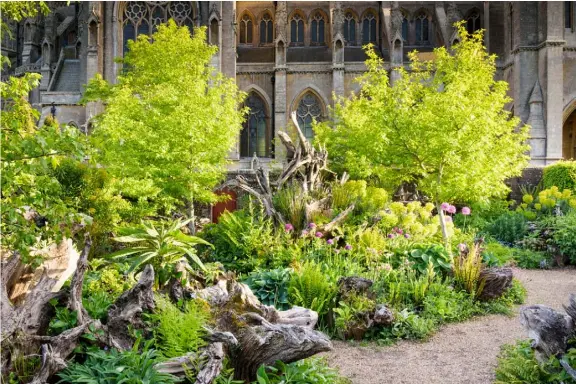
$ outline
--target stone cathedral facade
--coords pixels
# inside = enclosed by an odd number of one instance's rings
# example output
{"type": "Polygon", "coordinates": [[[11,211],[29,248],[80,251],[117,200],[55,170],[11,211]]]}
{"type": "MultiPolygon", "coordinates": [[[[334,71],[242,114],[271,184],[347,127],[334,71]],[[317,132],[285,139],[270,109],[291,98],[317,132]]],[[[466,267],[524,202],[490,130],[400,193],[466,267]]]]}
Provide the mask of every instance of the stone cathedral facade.
{"type": "Polygon", "coordinates": [[[232,169],[249,169],[252,157],[257,156],[264,162],[283,159],[282,153],[276,153],[273,141],[276,132],[287,129],[291,112],[295,111],[306,136],[313,137],[312,119],[326,119],[334,95],[348,95],[359,90],[354,79],[365,70],[363,44],[373,43],[390,70],[407,64],[407,52],[417,49],[424,58],[431,56],[434,47],[452,45],[458,41],[452,23],[465,19],[468,31],[484,28],[486,49],[497,55],[497,77],[510,83],[511,111],[531,126],[532,166],[542,166],[564,158],[576,158],[576,2],[431,2],[305,1],[299,2],[273,1],[174,1],[118,2],[85,1],[81,2],[48,2],[52,13],[12,25],[13,39],[3,36],[1,53],[11,58],[13,65],[3,75],[37,72],[43,75],[41,86],[30,94],[30,100],[45,116],[53,112],[60,122],[82,127],[97,112],[92,105],[78,106],[85,84],[98,72],[108,81],[114,81],[121,69],[114,59],[124,54],[127,41],[140,34],[152,34],[157,25],[170,19],[187,26],[207,26],[207,40],[220,48],[212,64],[225,74],[236,79],[239,88],[247,92],[250,112],[235,149],[230,156],[234,162],[232,169]]]}

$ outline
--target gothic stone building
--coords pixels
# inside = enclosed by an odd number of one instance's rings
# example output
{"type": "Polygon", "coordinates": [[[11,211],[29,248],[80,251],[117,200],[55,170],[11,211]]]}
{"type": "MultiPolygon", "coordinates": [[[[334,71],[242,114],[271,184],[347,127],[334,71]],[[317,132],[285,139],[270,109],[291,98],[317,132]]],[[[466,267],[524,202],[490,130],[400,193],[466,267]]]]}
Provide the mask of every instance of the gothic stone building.
{"type": "Polygon", "coordinates": [[[228,76],[236,78],[238,86],[249,94],[247,102],[251,112],[231,157],[237,170],[249,168],[254,153],[266,162],[273,158],[282,160],[282,152],[273,150],[274,133],[287,128],[291,111],[295,111],[307,137],[312,137],[311,120],[325,118],[334,95],[347,95],[359,89],[354,79],[365,70],[363,44],[374,43],[389,69],[407,64],[407,52],[417,49],[423,57],[430,57],[433,47],[453,45],[457,39],[452,24],[465,19],[468,30],[485,29],[485,45],[490,52],[497,55],[498,77],[510,83],[511,111],[531,126],[531,157],[533,166],[542,166],[564,158],[576,158],[576,2],[376,2],[360,1],[350,2],[222,1],[188,2],[180,1],[112,2],[87,1],[83,2],[48,2],[52,13],[12,25],[14,39],[9,40],[6,33],[2,42],[2,54],[12,58],[12,73],[37,72],[43,75],[41,86],[30,95],[31,102],[41,110],[43,118],[53,110],[60,121],[81,127],[96,111],[94,105],[78,106],[84,84],[98,72],[107,80],[114,81],[121,69],[114,59],[125,52],[126,42],[139,34],[152,34],[157,25],[172,17],[180,25],[207,27],[208,41],[220,48],[212,64],[228,76]]]}

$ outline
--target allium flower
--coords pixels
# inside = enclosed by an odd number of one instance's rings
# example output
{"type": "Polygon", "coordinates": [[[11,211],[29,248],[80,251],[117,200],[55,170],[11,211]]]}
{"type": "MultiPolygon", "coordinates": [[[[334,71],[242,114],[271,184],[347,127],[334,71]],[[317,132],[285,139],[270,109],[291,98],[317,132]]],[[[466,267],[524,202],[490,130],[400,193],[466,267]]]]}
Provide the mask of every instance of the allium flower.
{"type": "Polygon", "coordinates": [[[461,211],[462,214],[466,216],[471,214],[471,209],[468,207],[463,207],[461,211]]]}
{"type": "Polygon", "coordinates": [[[315,235],[317,238],[322,238],[323,236],[324,235],[320,232],[316,232],[315,235]]]}
{"type": "Polygon", "coordinates": [[[411,236],[407,233],[403,235],[405,236],[404,237],[407,239],[411,238],[409,237],[411,236]]]}
{"type": "Polygon", "coordinates": [[[293,230],[294,230],[294,228],[292,224],[288,223],[286,224],[285,225],[285,231],[289,232],[293,230]]]}
{"type": "Polygon", "coordinates": [[[396,231],[398,234],[402,235],[403,234],[403,230],[400,228],[399,227],[396,231]]]}
{"type": "Polygon", "coordinates": [[[445,202],[441,204],[441,209],[444,211],[448,211],[448,209],[450,206],[450,204],[445,202]]]}
{"type": "Polygon", "coordinates": [[[302,232],[302,236],[306,236],[310,233],[306,230],[303,230],[302,232]]]}
{"type": "Polygon", "coordinates": [[[316,227],[316,224],[312,222],[308,224],[308,228],[312,229],[316,227]]]}
{"type": "Polygon", "coordinates": [[[352,249],[352,246],[350,244],[346,244],[344,248],[346,249],[344,250],[348,250],[348,251],[352,249]]]}
{"type": "Polygon", "coordinates": [[[394,234],[390,234],[386,237],[390,238],[394,238],[396,236],[394,234]]]}
{"type": "Polygon", "coordinates": [[[457,211],[455,206],[451,205],[450,204],[447,210],[448,213],[455,214],[456,212],[457,211]]]}
{"type": "Polygon", "coordinates": [[[332,239],[328,239],[327,242],[328,245],[333,245],[334,244],[334,240],[332,239]]]}
{"type": "Polygon", "coordinates": [[[452,222],[452,217],[450,216],[445,216],[444,219],[445,222],[452,222]]]}

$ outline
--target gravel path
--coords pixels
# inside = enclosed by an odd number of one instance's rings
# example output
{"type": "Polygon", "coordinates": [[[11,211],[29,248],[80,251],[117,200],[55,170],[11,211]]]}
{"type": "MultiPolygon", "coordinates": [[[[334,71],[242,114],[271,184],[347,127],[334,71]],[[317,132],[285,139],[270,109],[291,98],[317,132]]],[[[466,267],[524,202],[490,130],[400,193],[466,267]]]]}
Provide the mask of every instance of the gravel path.
{"type": "MultiPolygon", "coordinates": [[[[334,351],[327,355],[332,366],[339,367],[340,373],[350,378],[354,384],[453,384],[457,383],[476,384],[491,383],[494,379],[494,370],[501,345],[526,337],[517,316],[489,315],[461,323],[446,325],[428,341],[423,343],[404,341],[389,347],[379,347],[373,344],[363,347],[346,342],[334,341],[334,351]]],[[[514,276],[521,280],[528,291],[526,304],[545,304],[557,309],[562,309],[562,304],[566,302],[569,294],[576,292],[576,269],[566,269],[564,270],[514,270],[514,276]]]]}

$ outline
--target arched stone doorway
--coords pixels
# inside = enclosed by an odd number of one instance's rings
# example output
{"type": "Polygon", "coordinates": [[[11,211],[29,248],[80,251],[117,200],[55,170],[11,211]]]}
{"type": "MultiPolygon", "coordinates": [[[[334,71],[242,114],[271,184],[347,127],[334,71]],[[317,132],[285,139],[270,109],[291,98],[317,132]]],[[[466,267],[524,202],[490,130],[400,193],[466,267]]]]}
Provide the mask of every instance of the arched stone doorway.
{"type": "Polygon", "coordinates": [[[565,160],[572,159],[576,159],[576,109],[574,109],[564,122],[563,128],[562,149],[562,155],[565,160]]]}

